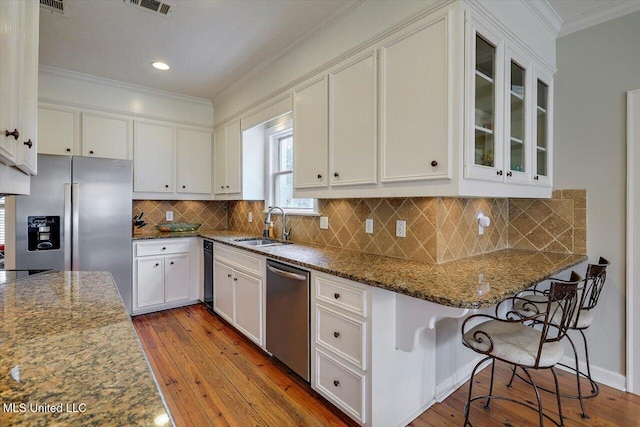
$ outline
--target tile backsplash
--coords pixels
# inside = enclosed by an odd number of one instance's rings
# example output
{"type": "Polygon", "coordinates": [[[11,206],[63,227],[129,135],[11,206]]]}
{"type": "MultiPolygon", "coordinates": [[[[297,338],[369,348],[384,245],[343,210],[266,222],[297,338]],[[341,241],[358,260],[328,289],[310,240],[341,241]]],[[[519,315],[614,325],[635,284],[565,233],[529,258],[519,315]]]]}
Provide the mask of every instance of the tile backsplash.
{"type": "Polygon", "coordinates": [[[192,200],[180,201],[133,200],[133,215],[144,212],[143,220],[147,223],[146,229],[150,229],[158,224],[165,223],[165,211],[173,211],[173,222],[201,223],[203,229],[227,229],[227,201],[196,201],[192,200]]]}
{"type": "MultiPolygon", "coordinates": [[[[405,198],[339,199],[319,200],[319,212],[329,218],[329,229],[320,229],[318,216],[288,215],[288,225],[293,230],[289,239],[295,242],[336,247],[436,264],[507,248],[543,250],[572,253],[586,253],[586,190],[556,190],[552,199],[515,199],[436,197],[405,198]],[[478,234],[477,215],[479,211],[490,217],[491,223],[482,236],[478,234]],[[406,220],[406,238],[395,237],[396,220],[406,220]],[[365,234],[365,221],[368,217],[374,220],[374,234],[365,234]]],[[[203,224],[202,229],[231,229],[259,236],[263,231],[264,201],[158,201],[134,201],[133,214],[144,211],[145,219],[150,226],[165,222],[165,210],[174,211],[174,222],[195,222],[203,224]],[[252,222],[248,221],[250,212],[253,218],[252,222]]],[[[276,235],[281,233],[281,215],[274,215],[276,235]]]]}

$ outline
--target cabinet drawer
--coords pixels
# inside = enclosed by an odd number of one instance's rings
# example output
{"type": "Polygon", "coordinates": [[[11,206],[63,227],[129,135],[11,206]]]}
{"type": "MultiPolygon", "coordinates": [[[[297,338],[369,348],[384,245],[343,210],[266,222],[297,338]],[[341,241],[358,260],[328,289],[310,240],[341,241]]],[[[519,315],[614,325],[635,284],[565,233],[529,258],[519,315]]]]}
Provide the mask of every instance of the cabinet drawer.
{"type": "Polygon", "coordinates": [[[366,370],[366,359],[364,350],[366,347],[366,324],[362,321],[350,318],[341,314],[318,305],[316,308],[316,319],[317,329],[316,342],[325,346],[363,370],[366,370]]]}
{"type": "Polygon", "coordinates": [[[364,425],[365,422],[365,396],[366,378],[363,374],[355,372],[340,363],[326,354],[318,350],[316,356],[317,389],[322,395],[335,404],[357,421],[364,425]]]}
{"type": "Polygon", "coordinates": [[[163,242],[143,243],[137,243],[136,246],[135,256],[139,257],[143,256],[164,255],[168,254],[187,253],[189,252],[189,241],[168,242],[164,241],[163,242]]]}
{"type": "Polygon", "coordinates": [[[215,244],[214,249],[214,258],[217,260],[260,277],[263,277],[265,273],[264,259],[261,257],[253,255],[247,251],[241,250],[236,250],[227,246],[215,244]]]}
{"type": "Polygon", "coordinates": [[[318,301],[322,301],[333,306],[341,308],[364,317],[367,315],[366,310],[367,293],[366,289],[356,287],[345,280],[344,282],[337,278],[329,278],[318,276],[316,279],[316,297],[318,301]]]}

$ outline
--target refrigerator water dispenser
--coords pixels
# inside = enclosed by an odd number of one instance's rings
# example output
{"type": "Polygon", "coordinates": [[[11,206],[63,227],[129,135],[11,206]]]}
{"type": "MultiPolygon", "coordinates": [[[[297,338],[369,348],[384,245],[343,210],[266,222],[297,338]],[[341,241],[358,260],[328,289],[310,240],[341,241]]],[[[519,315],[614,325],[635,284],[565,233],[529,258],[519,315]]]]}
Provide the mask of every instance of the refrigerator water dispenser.
{"type": "Polygon", "coordinates": [[[39,251],[60,249],[60,216],[29,216],[27,221],[28,247],[28,251],[39,251]]]}

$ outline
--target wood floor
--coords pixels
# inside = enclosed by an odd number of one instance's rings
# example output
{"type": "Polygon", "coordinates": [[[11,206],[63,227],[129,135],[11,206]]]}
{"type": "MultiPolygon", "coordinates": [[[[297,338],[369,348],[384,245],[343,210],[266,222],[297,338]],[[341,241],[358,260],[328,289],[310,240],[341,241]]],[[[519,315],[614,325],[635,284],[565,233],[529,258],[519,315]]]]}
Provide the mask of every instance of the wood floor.
{"type": "MultiPolygon", "coordinates": [[[[133,322],[177,426],[352,426],[356,424],[321,397],[277,360],[271,358],[218,317],[210,314],[201,304],[135,317],[133,322]]],[[[602,386],[599,396],[586,402],[589,420],[582,420],[578,402],[571,399],[562,399],[565,426],[640,426],[640,397],[602,386]]],[[[482,409],[483,402],[476,400],[471,411],[471,420],[474,426],[538,426],[537,413],[507,402],[493,401],[490,410],[482,409]]],[[[442,426],[462,426],[464,422],[463,408],[468,394],[468,382],[441,403],[434,405],[411,423],[411,427],[442,426]]],[[[513,389],[509,390],[504,386],[508,381],[510,372],[505,365],[497,365],[494,393],[520,396],[534,402],[535,398],[530,386],[519,380],[515,380],[513,389]]],[[[488,390],[489,369],[485,369],[475,379],[474,394],[488,390]]],[[[547,393],[541,392],[545,410],[557,417],[556,401],[547,393]]],[[[574,377],[565,372],[559,372],[562,390],[575,388],[574,377]]],[[[550,375],[543,375],[535,380],[544,385],[551,384],[550,375]]]]}

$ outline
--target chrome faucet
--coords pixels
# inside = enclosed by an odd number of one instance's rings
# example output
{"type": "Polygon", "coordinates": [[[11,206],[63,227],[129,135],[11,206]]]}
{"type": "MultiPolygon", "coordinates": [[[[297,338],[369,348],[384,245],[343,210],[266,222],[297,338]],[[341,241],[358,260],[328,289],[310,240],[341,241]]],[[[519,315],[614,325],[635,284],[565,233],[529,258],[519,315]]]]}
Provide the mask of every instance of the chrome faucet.
{"type": "Polygon", "coordinates": [[[286,241],[291,233],[291,229],[287,230],[286,225],[286,215],[285,211],[281,208],[277,206],[273,206],[268,209],[266,220],[265,218],[264,222],[265,226],[265,230],[267,230],[271,221],[271,215],[274,210],[279,210],[282,214],[282,241],[286,241]]]}

